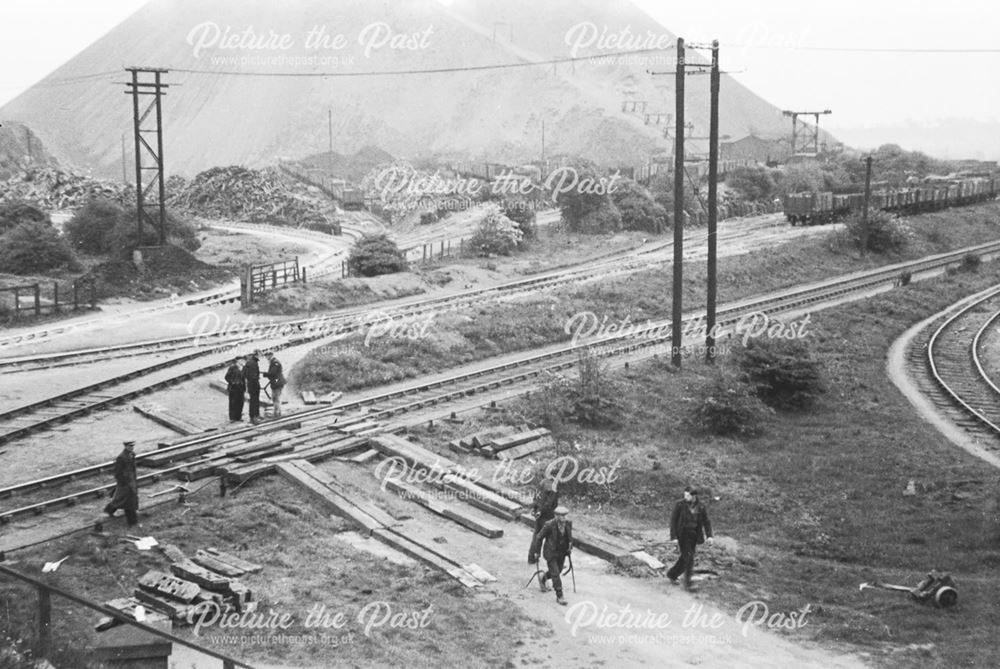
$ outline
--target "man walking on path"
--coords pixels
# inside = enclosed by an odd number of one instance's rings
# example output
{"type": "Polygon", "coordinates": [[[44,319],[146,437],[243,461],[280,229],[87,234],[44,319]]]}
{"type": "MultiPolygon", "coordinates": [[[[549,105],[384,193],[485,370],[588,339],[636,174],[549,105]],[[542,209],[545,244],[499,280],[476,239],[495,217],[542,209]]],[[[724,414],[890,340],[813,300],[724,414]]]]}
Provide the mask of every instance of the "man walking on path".
{"type": "Polygon", "coordinates": [[[244,357],[237,357],[229,367],[225,376],[225,381],[227,385],[229,404],[229,417],[230,421],[237,422],[242,420],[242,414],[244,403],[244,397],[246,388],[243,371],[244,357]]]}
{"type": "Polygon", "coordinates": [[[698,499],[698,490],[688,485],[684,491],[684,499],[676,504],[671,517],[671,539],[677,541],[680,553],[677,562],[668,570],[667,577],[676,585],[678,576],[683,572],[685,587],[690,589],[696,546],[705,542],[706,537],[712,543],[712,531],[710,522],[705,508],[698,499]]]}
{"type": "Polygon", "coordinates": [[[137,477],[134,452],[135,441],[125,441],[122,452],[117,456],[114,465],[114,473],[116,484],[113,497],[104,510],[108,515],[113,517],[118,508],[124,510],[128,527],[132,527],[138,525],[138,496],[137,477]]]}
{"type": "Polygon", "coordinates": [[[273,416],[278,417],[282,415],[281,404],[281,392],[286,384],[282,366],[275,356],[273,351],[268,351],[266,355],[269,363],[268,370],[264,375],[268,378],[271,391],[271,400],[273,404],[273,416]]]}
{"type": "Polygon", "coordinates": [[[254,425],[260,422],[260,373],[258,363],[258,350],[250,354],[244,367],[243,372],[246,390],[249,398],[249,418],[254,425]]]}
{"type": "Polygon", "coordinates": [[[535,534],[529,554],[529,564],[537,564],[539,551],[547,562],[547,572],[538,580],[542,593],[547,591],[546,581],[551,579],[557,599],[557,603],[561,605],[568,604],[563,596],[561,576],[566,558],[570,555],[572,548],[572,523],[567,519],[568,511],[565,507],[561,506],[554,509],[555,517],[545,523],[539,531],[535,534]]]}

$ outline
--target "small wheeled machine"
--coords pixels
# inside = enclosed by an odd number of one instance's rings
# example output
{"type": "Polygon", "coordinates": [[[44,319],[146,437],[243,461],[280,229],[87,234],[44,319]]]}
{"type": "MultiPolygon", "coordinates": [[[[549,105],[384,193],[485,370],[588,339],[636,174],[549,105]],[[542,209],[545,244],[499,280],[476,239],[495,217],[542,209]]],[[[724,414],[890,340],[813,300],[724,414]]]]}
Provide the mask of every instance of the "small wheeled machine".
{"type": "Polygon", "coordinates": [[[904,592],[909,593],[912,599],[924,604],[930,603],[940,608],[948,608],[954,606],[958,600],[958,595],[955,582],[949,574],[932,570],[917,586],[913,587],[883,583],[879,581],[865,582],[860,585],[860,590],[872,588],[904,592]]]}

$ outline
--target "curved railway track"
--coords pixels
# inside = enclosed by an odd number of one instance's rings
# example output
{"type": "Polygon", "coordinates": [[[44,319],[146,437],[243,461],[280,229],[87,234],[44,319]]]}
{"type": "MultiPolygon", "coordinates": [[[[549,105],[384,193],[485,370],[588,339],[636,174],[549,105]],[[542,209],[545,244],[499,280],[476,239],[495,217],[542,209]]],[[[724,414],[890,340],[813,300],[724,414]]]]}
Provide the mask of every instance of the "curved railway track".
{"type": "Polygon", "coordinates": [[[980,354],[984,335],[1000,318],[1000,285],[945,318],[930,336],[925,349],[916,346],[911,349],[911,360],[919,355],[933,382],[933,387],[923,389],[929,391],[930,399],[958,425],[985,438],[983,443],[993,450],[1000,449],[1000,390],[986,372],[980,354]]]}
{"type": "MultiPolygon", "coordinates": [[[[421,409],[437,406],[443,414],[449,412],[449,403],[501,390],[523,394],[542,375],[559,372],[575,365],[582,351],[586,350],[617,365],[623,365],[659,354],[670,344],[670,321],[659,321],[625,334],[595,338],[580,343],[555,346],[545,351],[520,355],[499,364],[484,363],[480,368],[390,390],[376,391],[341,403],[302,411],[266,422],[259,429],[304,430],[315,437],[349,412],[364,416],[357,420],[382,421],[384,430],[401,427],[421,409]]],[[[726,305],[718,311],[718,323],[722,328],[730,327],[747,314],[764,310],[771,315],[799,311],[814,306],[829,306],[858,295],[899,284],[900,273],[938,270],[949,263],[960,262],[968,250],[907,263],[726,305]]],[[[19,498],[60,487],[56,496],[0,511],[0,524],[45,513],[54,508],[73,505],[107,492],[108,486],[85,485],[80,482],[107,471],[111,463],[102,464],[0,489],[0,497],[19,498]],[[84,488],[76,492],[64,492],[69,485],[84,488]]],[[[192,463],[186,462],[146,475],[144,480],[155,480],[192,463]]],[[[180,449],[213,436],[200,435],[175,442],[172,448],[180,449]]],[[[248,426],[232,432],[235,436],[253,434],[256,429],[248,426]]],[[[1000,253],[1000,244],[994,244],[992,253],[1000,253]]]]}

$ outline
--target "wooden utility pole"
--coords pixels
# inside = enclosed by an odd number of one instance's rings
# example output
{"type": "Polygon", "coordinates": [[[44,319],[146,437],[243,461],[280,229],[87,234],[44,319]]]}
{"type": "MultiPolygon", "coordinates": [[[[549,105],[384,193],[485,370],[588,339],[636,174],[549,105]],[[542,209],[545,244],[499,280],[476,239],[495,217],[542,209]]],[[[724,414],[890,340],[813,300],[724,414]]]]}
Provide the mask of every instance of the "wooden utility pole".
{"type": "Polygon", "coordinates": [[[332,127],[332,107],[328,111],[328,166],[331,180],[333,177],[333,150],[332,127]]]}
{"type": "Polygon", "coordinates": [[[682,341],[682,292],[683,270],[683,214],[684,186],[683,182],[684,168],[684,120],[685,50],[683,38],[677,38],[677,61],[675,77],[675,113],[676,127],[675,136],[674,203],[673,221],[674,231],[672,309],[671,361],[674,366],[680,368],[682,359],[681,351],[682,341]]]}
{"type": "Polygon", "coordinates": [[[866,172],[862,219],[862,253],[867,253],[869,240],[869,205],[871,185],[871,178],[872,158],[870,155],[865,158],[866,166],[866,172]]]}
{"type": "Polygon", "coordinates": [[[706,362],[713,363],[715,358],[715,342],[714,331],[716,320],[717,283],[716,279],[717,267],[717,195],[719,136],[719,103],[720,81],[718,40],[712,42],[712,56],[710,82],[710,116],[708,186],[707,277],[706,352],[706,362]]]}

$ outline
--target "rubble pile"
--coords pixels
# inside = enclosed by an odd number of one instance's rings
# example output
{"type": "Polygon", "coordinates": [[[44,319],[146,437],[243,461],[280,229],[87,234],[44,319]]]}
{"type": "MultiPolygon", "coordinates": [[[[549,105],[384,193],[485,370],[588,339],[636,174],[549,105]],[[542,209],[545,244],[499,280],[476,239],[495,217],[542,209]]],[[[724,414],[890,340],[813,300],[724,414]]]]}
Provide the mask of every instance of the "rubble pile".
{"type": "Polygon", "coordinates": [[[199,174],[178,191],[168,193],[168,205],[172,208],[208,218],[221,218],[301,227],[313,223],[330,223],[318,198],[299,193],[284,183],[275,170],[255,170],[237,166],[228,166],[208,170],[199,174]]]}
{"type": "Polygon", "coordinates": [[[92,199],[101,198],[120,203],[124,203],[130,191],[125,184],[104,180],[100,180],[52,167],[39,167],[20,171],[5,182],[0,183],[0,204],[21,201],[32,203],[44,210],[74,209],[82,206],[92,199]]]}

